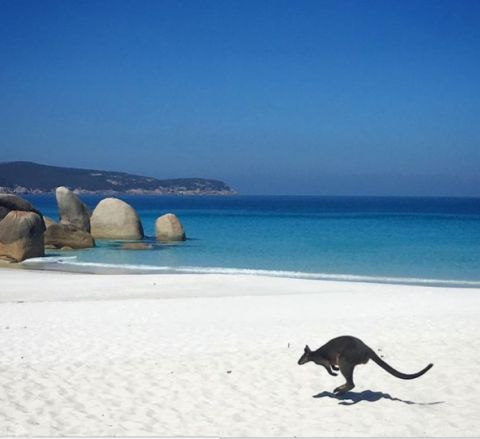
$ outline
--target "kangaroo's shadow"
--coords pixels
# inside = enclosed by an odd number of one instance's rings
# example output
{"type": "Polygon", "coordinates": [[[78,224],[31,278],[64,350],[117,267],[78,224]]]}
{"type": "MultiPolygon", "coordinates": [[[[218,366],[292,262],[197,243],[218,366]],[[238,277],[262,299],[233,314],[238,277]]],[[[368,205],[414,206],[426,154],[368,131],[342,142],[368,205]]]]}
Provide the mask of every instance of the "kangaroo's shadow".
{"type": "Polygon", "coordinates": [[[362,401],[375,402],[384,399],[399,402],[410,405],[435,405],[443,403],[445,401],[427,402],[416,402],[393,397],[387,393],[366,390],[362,392],[346,392],[342,394],[335,394],[331,392],[325,391],[313,396],[315,398],[326,398],[324,397],[340,400],[339,405],[344,405],[348,406],[356,404],[362,401]]]}

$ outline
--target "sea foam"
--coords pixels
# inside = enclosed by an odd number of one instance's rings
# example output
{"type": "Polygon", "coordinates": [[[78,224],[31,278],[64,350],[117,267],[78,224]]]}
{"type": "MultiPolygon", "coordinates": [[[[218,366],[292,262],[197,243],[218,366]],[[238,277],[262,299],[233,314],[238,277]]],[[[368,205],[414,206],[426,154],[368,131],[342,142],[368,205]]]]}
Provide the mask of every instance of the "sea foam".
{"type": "Polygon", "coordinates": [[[353,282],[380,283],[414,285],[437,286],[444,286],[474,288],[480,287],[480,281],[438,279],[430,278],[404,277],[372,276],[348,274],[315,273],[296,271],[252,269],[242,268],[208,267],[194,266],[158,266],[142,264],[118,264],[78,261],[76,256],[53,256],[49,257],[28,259],[22,263],[25,265],[41,268],[59,268],[64,271],[106,273],[117,273],[140,274],[145,273],[156,274],[202,274],[241,275],[275,277],[314,280],[353,282]]]}

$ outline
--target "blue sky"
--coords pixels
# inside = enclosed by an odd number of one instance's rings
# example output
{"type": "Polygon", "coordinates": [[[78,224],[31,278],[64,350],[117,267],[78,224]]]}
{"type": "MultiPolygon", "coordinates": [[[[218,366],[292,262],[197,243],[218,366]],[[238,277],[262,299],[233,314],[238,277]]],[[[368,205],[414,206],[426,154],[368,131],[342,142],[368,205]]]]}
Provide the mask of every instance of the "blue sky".
{"type": "Polygon", "coordinates": [[[220,178],[245,194],[396,195],[437,195],[480,196],[480,1],[281,1],[201,1],[48,1],[0,0],[0,161],[27,160],[50,164],[124,171],[163,178],[180,177],[220,178]]]}

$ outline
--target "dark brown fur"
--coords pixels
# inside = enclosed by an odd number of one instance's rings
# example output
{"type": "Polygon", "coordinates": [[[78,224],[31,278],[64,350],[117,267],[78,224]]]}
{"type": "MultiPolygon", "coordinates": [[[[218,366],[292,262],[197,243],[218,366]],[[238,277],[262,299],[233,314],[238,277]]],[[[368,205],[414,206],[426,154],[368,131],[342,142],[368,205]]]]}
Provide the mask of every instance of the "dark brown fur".
{"type": "Polygon", "coordinates": [[[333,371],[340,371],[346,380],[346,383],[334,389],[334,393],[343,393],[354,388],[353,373],[355,366],[367,363],[370,359],[376,363],[385,370],[396,377],[403,379],[413,379],[419,377],[428,371],[434,364],[430,364],[422,370],[413,374],[405,374],[396,370],[385,362],[369,347],[359,339],[351,336],[342,336],[333,339],[315,351],[311,351],[307,344],[303,354],[298,361],[299,366],[312,360],[316,364],[324,366],[329,374],[334,376],[338,375],[333,371]]]}

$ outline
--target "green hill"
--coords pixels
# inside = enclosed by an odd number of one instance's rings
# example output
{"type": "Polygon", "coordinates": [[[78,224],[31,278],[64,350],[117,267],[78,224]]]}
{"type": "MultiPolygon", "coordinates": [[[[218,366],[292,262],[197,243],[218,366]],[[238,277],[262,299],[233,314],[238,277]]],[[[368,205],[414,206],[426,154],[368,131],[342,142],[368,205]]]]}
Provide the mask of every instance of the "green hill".
{"type": "Polygon", "coordinates": [[[236,193],[222,181],[209,179],[197,178],[168,179],[164,180],[120,172],[86,169],[81,169],[44,165],[31,162],[17,161],[15,162],[0,162],[0,192],[25,193],[43,193],[52,192],[57,186],[66,186],[75,191],[82,193],[93,193],[116,194],[120,193],[161,195],[165,194],[204,195],[230,195],[236,193]]]}

